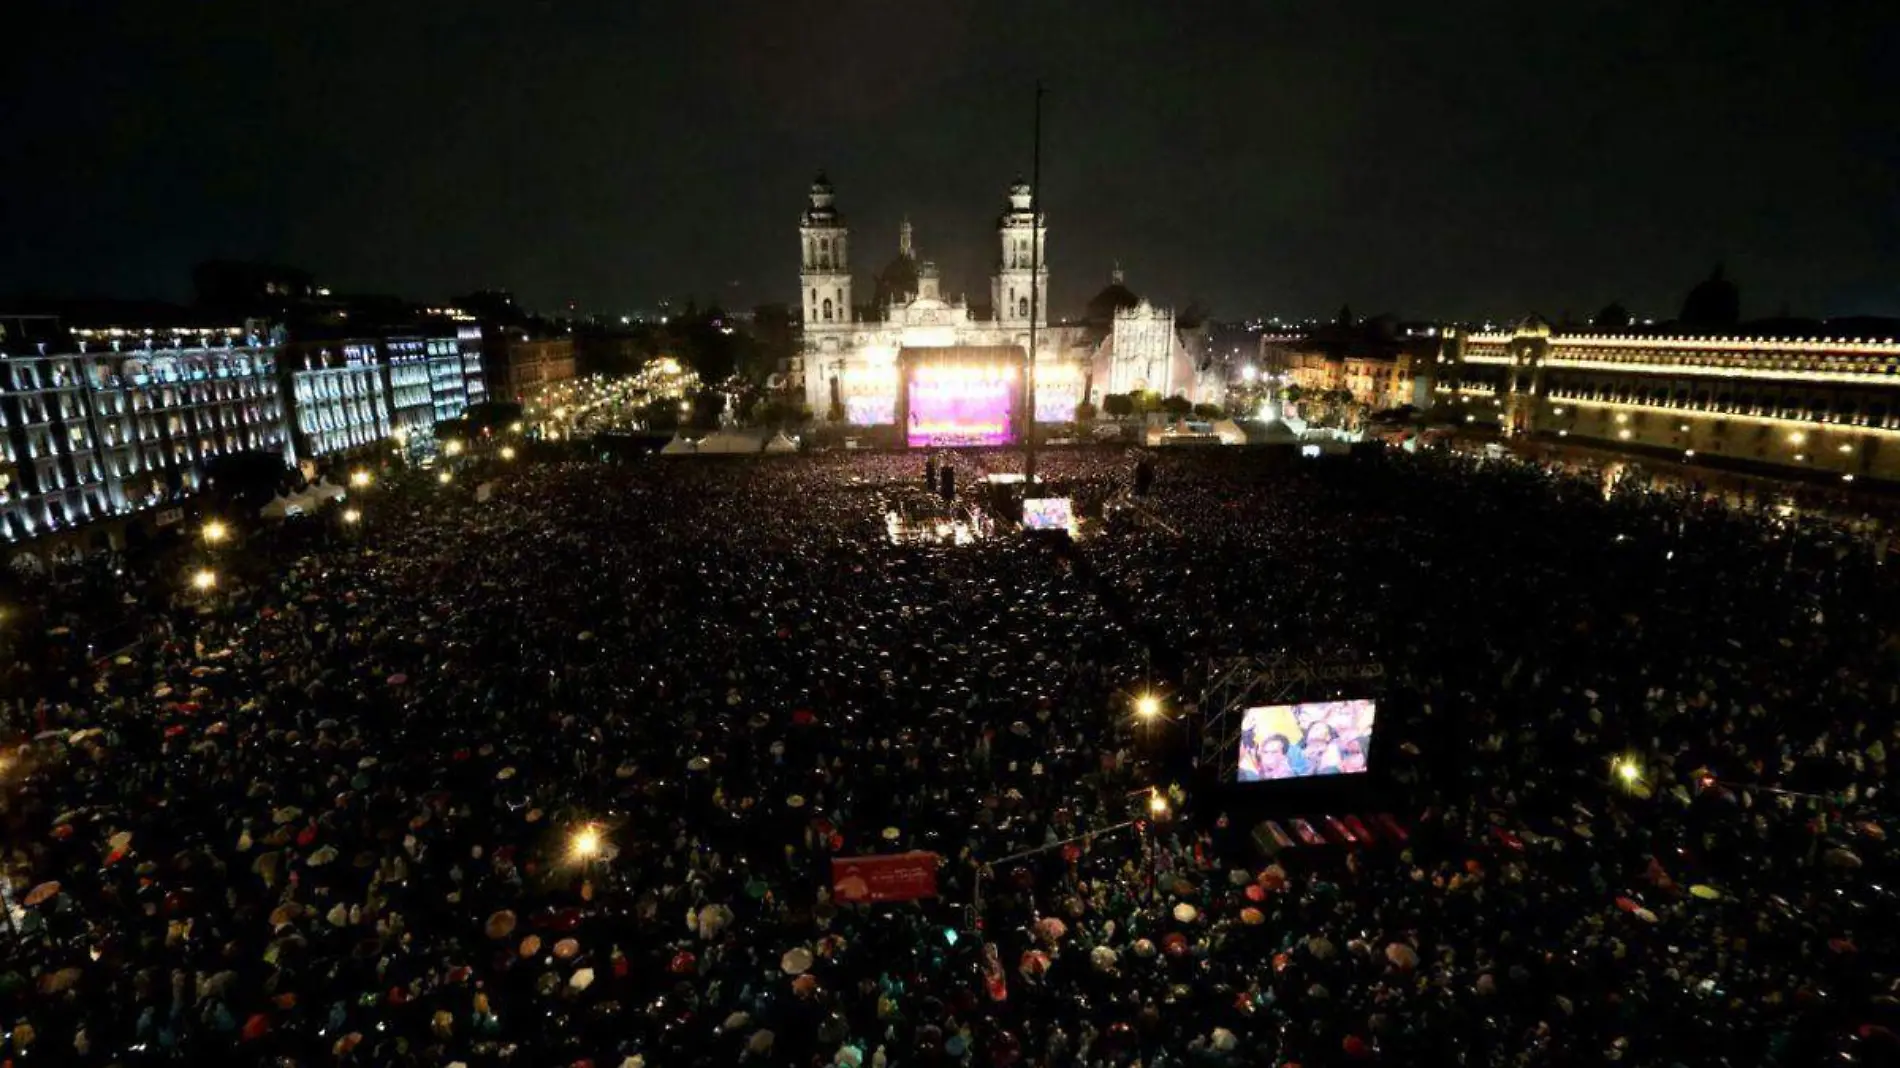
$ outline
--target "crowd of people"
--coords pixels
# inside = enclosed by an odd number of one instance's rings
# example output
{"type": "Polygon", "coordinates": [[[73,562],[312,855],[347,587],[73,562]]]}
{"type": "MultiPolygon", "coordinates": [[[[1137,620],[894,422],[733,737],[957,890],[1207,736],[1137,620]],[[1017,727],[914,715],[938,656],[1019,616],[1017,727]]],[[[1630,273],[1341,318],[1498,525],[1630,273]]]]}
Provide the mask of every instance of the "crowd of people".
{"type": "MultiPolygon", "coordinates": [[[[82,574],[108,611],[43,585],[31,635],[11,635],[0,801],[6,827],[0,981],[0,1059],[26,1064],[785,1065],[1798,1064],[1894,1056],[1899,994],[1887,821],[1888,748],[1897,745],[1893,581],[1866,543],[1837,532],[1509,463],[1395,453],[1290,463],[1255,450],[1184,450],[1153,457],[1153,490],[1131,500],[1128,453],[1086,447],[1044,454],[1041,475],[1091,516],[1073,545],[1001,533],[958,546],[896,541],[886,519],[926,493],[920,456],[896,453],[522,465],[492,483],[390,475],[351,499],[360,523],[319,516],[237,539],[217,552],[215,586],[179,582],[179,553],[111,560],[82,574]],[[1137,697],[1162,694],[1170,721],[1191,732],[1211,663],[1280,650],[1383,664],[1368,798],[1411,830],[1406,842],[1260,855],[1247,831],[1264,794],[1236,794],[1186,762],[1183,735],[1132,715],[1137,697]],[[853,905],[831,896],[830,859],[911,851],[940,856],[934,898],[853,905]]],[[[1009,453],[959,453],[959,492],[983,508],[981,472],[1016,469],[1009,453]]]]}

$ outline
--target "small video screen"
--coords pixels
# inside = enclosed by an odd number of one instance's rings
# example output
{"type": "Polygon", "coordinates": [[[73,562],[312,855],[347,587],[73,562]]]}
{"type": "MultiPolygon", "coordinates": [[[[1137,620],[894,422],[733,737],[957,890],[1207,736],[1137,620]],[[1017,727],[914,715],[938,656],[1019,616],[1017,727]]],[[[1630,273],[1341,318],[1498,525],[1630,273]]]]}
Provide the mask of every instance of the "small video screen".
{"type": "Polygon", "coordinates": [[[1026,498],[1023,503],[1023,526],[1031,530],[1055,530],[1068,531],[1073,529],[1074,522],[1071,499],[1066,497],[1056,498],[1026,498]]]}
{"type": "Polygon", "coordinates": [[[1237,780],[1242,783],[1290,780],[1318,776],[1366,773],[1376,711],[1375,701],[1367,699],[1253,707],[1243,712],[1237,780]]]}

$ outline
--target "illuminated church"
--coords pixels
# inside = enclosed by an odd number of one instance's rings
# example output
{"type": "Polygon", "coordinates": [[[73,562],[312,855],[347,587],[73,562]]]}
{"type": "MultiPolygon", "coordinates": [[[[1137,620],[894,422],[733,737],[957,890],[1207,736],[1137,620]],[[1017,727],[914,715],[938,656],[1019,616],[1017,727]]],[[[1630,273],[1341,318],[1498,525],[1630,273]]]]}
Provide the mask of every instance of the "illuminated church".
{"type": "Polygon", "coordinates": [[[1111,307],[1112,323],[1048,325],[1046,220],[1031,210],[1031,187],[1020,179],[1013,183],[997,225],[998,252],[988,308],[982,314],[961,300],[945,299],[937,265],[918,257],[908,219],[901,226],[897,258],[877,275],[874,301],[861,311],[854,300],[849,231],[828,179],[821,173],[812,184],[800,226],[803,390],[806,401],[818,418],[861,426],[906,424],[914,440],[931,419],[976,419],[969,441],[994,442],[996,414],[978,418],[976,393],[1017,393],[1009,402],[1019,409],[1033,314],[1036,328],[1036,420],[1047,424],[1071,419],[1080,400],[1134,388],[1197,394],[1195,370],[1174,327],[1172,312],[1137,301],[1111,307]],[[910,400],[966,393],[962,407],[928,414],[910,400]]]}

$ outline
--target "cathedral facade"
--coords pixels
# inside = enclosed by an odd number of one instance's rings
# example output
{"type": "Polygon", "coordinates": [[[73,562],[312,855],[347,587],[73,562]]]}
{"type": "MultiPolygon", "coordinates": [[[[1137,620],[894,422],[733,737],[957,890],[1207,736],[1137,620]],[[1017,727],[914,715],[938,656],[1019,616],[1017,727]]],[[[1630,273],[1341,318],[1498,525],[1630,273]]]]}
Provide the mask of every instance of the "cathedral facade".
{"type": "MultiPolygon", "coordinates": [[[[794,381],[819,419],[867,427],[897,423],[903,406],[904,364],[924,356],[953,361],[963,355],[1014,350],[1020,363],[1034,358],[1037,423],[1072,420],[1078,402],[1108,393],[1147,388],[1162,393],[1199,393],[1195,369],[1169,312],[1140,301],[1114,302],[1111,323],[1048,323],[1046,221],[1032,209],[1031,187],[1020,179],[1013,183],[997,224],[997,252],[987,309],[944,297],[938,267],[917,255],[910,222],[901,225],[897,258],[877,275],[872,300],[862,305],[855,300],[849,229],[829,180],[821,173],[810,187],[808,206],[800,220],[801,261],[799,302],[804,322],[801,358],[794,381]],[[1036,336],[1033,357],[1030,342],[1032,317],[1036,336]]],[[[1121,286],[1119,270],[1110,289],[1121,286]]]]}

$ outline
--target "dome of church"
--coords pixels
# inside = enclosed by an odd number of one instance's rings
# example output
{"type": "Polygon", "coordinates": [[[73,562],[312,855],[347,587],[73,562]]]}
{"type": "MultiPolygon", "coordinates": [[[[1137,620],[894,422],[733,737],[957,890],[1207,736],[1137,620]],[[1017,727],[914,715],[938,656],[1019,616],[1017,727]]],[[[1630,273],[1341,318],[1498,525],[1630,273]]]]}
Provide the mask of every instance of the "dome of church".
{"type": "Polygon", "coordinates": [[[1109,283],[1089,300],[1086,307],[1085,320],[1091,342],[1098,342],[1112,331],[1114,318],[1117,311],[1133,308],[1139,303],[1139,297],[1125,285],[1123,273],[1118,267],[1111,272],[1109,283]]]}
{"type": "Polygon", "coordinates": [[[913,258],[899,254],[876,275],[875,300],[877,306],[882,307],[895,301],[904,302],[915,296],[918,291],[919,268],[913,258]]]}
{"type": "Polygon", "coordinates": [[[1718,265],[1710,277],[1694,287],[1685,299],[1679,318],[1683,326],[1700,327],[1731,327],[1739,323],[1739,291],[1734,282],[1726,278],[1723,267],[1718,265]]]}

